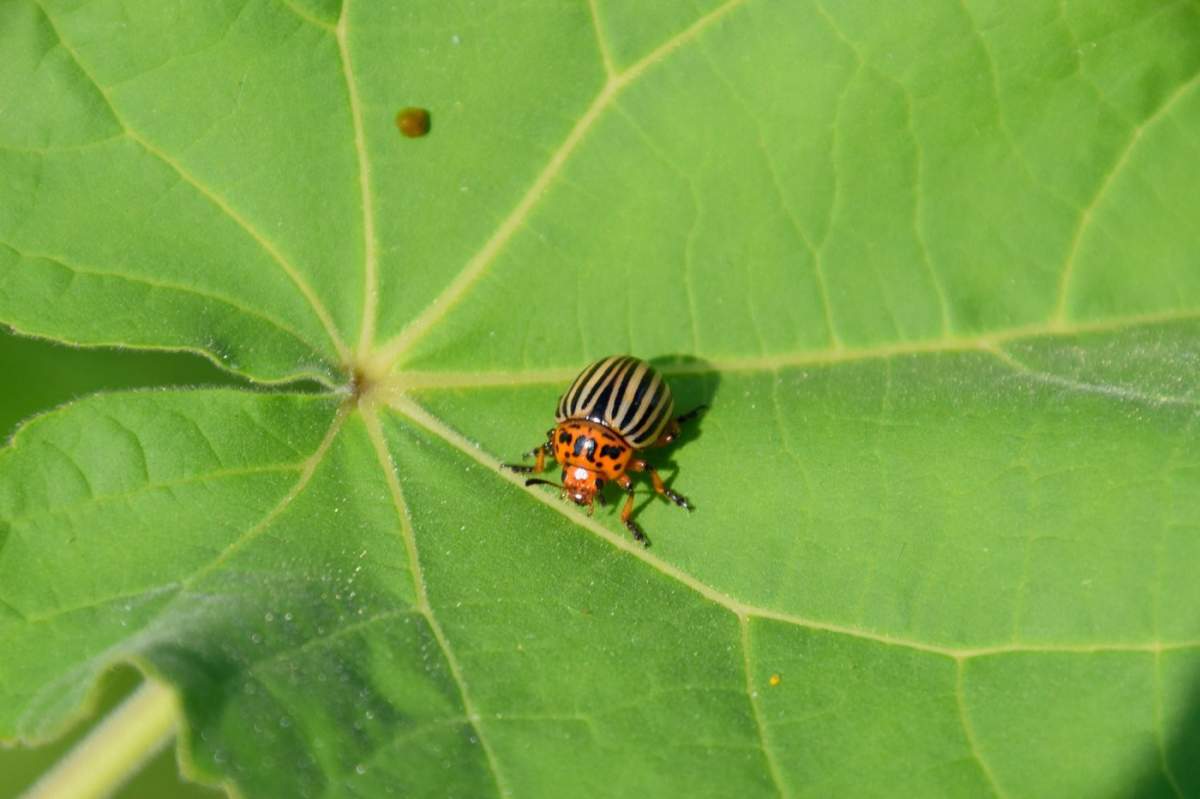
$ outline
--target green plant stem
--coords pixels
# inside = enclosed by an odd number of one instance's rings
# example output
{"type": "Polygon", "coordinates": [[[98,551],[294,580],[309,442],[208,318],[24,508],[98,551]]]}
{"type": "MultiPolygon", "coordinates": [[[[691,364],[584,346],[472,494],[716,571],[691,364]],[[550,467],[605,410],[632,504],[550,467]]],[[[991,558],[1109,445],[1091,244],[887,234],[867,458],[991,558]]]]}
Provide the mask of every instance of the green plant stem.
{"type": "Polygon", "coordinates": [[[24,794],[22,799],[79,799],[109,796],[130,778],[175,735],[178,716],[176,701],[171,692],[153,680],[146,680],[140,687],[109,715],[48,772],[24,794]]]}

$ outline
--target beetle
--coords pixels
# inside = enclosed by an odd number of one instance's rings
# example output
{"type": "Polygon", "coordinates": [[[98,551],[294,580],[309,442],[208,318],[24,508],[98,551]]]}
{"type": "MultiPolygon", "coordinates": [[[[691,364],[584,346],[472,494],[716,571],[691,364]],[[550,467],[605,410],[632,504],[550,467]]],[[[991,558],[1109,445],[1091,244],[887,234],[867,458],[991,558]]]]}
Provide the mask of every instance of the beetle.
{"type": "Polygon", "coordinates": [[[592,513],[595,501],[605,504],[602,491],[607,482],[616,482],[628,494],[621,513],[621,521],[639,543],[649,546],[645,533],[632,518],[634,490],[630,472],[647,472],[656,493],[689,511],[693,509],[687,498],[667,487],[655,469],[637,455],[641,449],[666,446],[677,438],[683,425],[707,409],[702,405],[678,417],[674,417],[674,401],[668,384],[653,367],[631,355],[603,357],[584,368],[561,396],[556,407],[556,426],[547,431],[547,441],[523,455],[536,458],[534,465],[502,464],[517,473],[537,473],[546,470],[547,455],[562,465],[561,485],[535,477],[526,480],[525,486],[544,484],[558,487],[563,494],[592,513]]]}

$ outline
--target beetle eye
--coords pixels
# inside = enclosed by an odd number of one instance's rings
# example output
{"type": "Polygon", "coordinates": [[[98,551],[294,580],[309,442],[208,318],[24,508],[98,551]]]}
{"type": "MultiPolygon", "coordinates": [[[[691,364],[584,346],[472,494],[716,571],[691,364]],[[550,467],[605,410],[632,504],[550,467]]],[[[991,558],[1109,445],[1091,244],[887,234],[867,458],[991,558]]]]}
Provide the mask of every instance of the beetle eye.
{"type": "Polygon", "coordinates": [[[566,470],[564,467],[561,472],[560,479],[564,481],[566,480],[566,470]]]}
{"type": "Polygon", "coordinates": [[[600,478],[596,478],[596,485],[597,489],[599,489],[603,487],[605,483],[604,479],[600,478]]]}

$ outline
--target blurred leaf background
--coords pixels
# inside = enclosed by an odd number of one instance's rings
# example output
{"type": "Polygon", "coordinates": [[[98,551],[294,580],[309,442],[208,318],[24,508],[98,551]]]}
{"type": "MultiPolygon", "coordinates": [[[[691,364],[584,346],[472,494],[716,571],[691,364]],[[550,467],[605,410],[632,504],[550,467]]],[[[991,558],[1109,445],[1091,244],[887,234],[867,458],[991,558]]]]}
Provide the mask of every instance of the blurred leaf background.
{"type": "MultiPolygon", "coordinates": [[[[72,348],[16,335],[0,328],[0,371],[6,388],[0,392],[0,439],[6,441],[22,420],[95,391],[147,387],[238,384],[238,379],[219,369],[202,357],[184,353],[72,348]]],[[[93,723],[118,704],[141,680],[141,675],[130,666],[112,670],[97,688],[95,706],[62,739],[36,747],[0,747],[0,797],[15,796],[33,784],[89,731],[93,723]]],[[[212,799],[225,794],[182,779],[175,761],[174,743],[160,753],[116,795],[128,799],[149,799],[169,796],[181,799],[212,799]]]]}

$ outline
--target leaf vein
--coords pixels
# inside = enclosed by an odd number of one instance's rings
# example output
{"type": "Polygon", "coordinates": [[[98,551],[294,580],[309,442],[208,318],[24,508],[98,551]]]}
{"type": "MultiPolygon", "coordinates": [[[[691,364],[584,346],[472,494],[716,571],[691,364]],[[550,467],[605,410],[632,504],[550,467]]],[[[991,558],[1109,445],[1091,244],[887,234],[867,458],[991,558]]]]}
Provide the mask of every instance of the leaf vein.
{"type": "Polygon", "coordinates": [[[750,650],[749,618],[739,614],[740,641],[743,654],[743,664],[746,696],[752,710],[763,756],[776,791],[782,797],[790,795],[781,771],[773,748],[768,740],[767,727],[758,698],[758,693],[754,686],[750,650]]]}
{"type": "Polygon", "coordinates": [[[45,157],[60,153],[77,152],[97,147],[127,138],[127,133],[123,128],[120,132],[99,139],[72,145],[63,145],[48,147],[24,147],[0,142],[0,151],[35,154],[45,157]]]}
{"type": "Polygon", "coordinates": [[[616,76],[616,72],[612,56],[607,44],[596,0],[588,0],[589,10],[599,52],[605,72],[610,79],[616,76]]]}
{"type": "Polygon", "coordinates": [[[1160,769],[1167,782],[1178,799],[1182,799],[1186,796],[1173,771],[1169,762],[1164,731],[1164,721],[1163,717],[1164,703],[1161,664],[1161,652],[1155,652],[1153,661],[1154,679],[1154,705],[1155,739],[1160,769]]]}
{"type": "Polygon", "coordinates": [[[142,479],[146,482],[150,482],[152,478],[150,473],[148,456],[139,434],[119,419],[111,414],[105,414],[103,418],[109,422],[128,438],[135,446],[137,455],[138,465],[142,474],[142,479]]]}
{"type": "Polygon", "coordinates": [[[958,713],[966,741],[972,757],[994,795],[1002,799],[1006,796],[1001,789],[990,767],[980,751],[974,730],[967,711],[964,693],[965,667],[964,662],[960,660],[956,665],[955,694],[958,713]]]}
{"type": "Polygon", "coordinates": [[[579,145],[603,113],[620,93],[635,82],[649,69],[698,36],[709,27],[749,0],[728,0],[706,14],[623,72],[611,76],[550,158],[528,189],[500,225],[440,294],[396,336],[381,347],[377,355],[379,373],[388,373],[410,348],[434,327],[439,320],[470,290],[491,265],[547,192],[579,145]]]}
{"type": "Polygon", "coordinates": [[[220,195],[200,182],[177,161],[152,144],[132,127],[118,110],[109,92],[84,65],[83,61],[61,32],[51,16],[41,4],[41,0],[34,0],[60,44],[70,56],[80,71],[102,96],[115,119],[128,136],[147,152],[169,167],[251,237],[280,268],[305,299],[325,330],[342,361],[348,360],[348,350],[336,328],[331,316],[312,288],[295,267],[285,258],[276,245],[255,228],[220,195]]]}
{"type": "MultiPolygon", "coordinates": [[[[967,0],[959,0],[963,12],[972,36],[977,40],[983,59],[988,71],[990,90],[994,103],[996,124],[1007,146],[1014,156],[1019,167],[1032,184],[1042,189],[1050,197],[1062,205],[1065,210],[1070,210],[1077,213],[1081,210],[1078,205],[1060,194],[1050,185],[1037,176],[1024,150],[1020,148],[1004,114],[999,83],[999,68],[992,49],[967,0]]],[[[1073,42],[1070,52],[1075,58],[1077,72],[1079,70],[1078,53],[1082,50],[1077,42],[1073,42]]],[[[1074,39],[1073,33],[1063,20],[1069,36],[1074,39]]],[[[1098,99],[1107,104],[1097,91],[1098,99]]],[[[1059,13],[1063,16],[1060,1],[1059,13]]]]}
{"type": "Polygon", "coordinates": [[[832,233],[842,198],[841,183],[838,177],[837,164],[842,116],[846,99],[850,95],[851,86],[861,73],[865,64],[865,58],[855,43],[847,37],[839,25],[820,0],[814,0],[814,8],[830,29],[836,38],[849,50],[854,59],[855,66],[841,87],[835,105],[833,118],[830,123],[831,138],[830,155],[830,167],[833,179],[822,232],[817,244],[818,258],[823,253],[832,233]]]}
{"type": "Polygon", "coordinates": [[[275,472],[298,471],[302,469],[303,462],[298,463],[274,464],[244,468],[221,469],[175,480],[153,482],[149,481],[135,489],[123,492],[95,495],[83,500],[65,505],[37,510],[6,520],[14,526],[45,516],[69,515],[85,507],[99,506],[107,503],[134,499],[145,494],[164,489],[170,489],[217,479],[275,472]]]}
{"type": "Polygon", "coordinates": [[[1111,167],[1100,182],[1091,200],[1081,211],[1060,275],[1057,298],[1053,317],[1055,324],[1064,325],[1067,321],[1067,306],[1071,287],[1083,239],[1092,224],[1095,212],[1110,191],[1117,177],[1125,171],[1144,134],[1162,120],[1183,96],[1200,84],[1200,71],[1179,85],[1162,103],[1157,109],[1135,127],[1124,147],[1111,167]]]}
{"type": "MultiPolygon", "coordinates": [[[[1038,339],[1055,339],[1084,335],[1122,332],[1132,328],[1200,320],[1200,308],[1114,318],[1062,327],[1050,322],[1003,329],[973,337],[915,340],[858,348],[815,350],[784,352],[762,356],[712,358],[707,363],[667,364],[658,368],[665,375],[689,375],[715,372],[736,373],[777,371],[784,368],[834,366],[867,360],[900,358],[914,355],[948,353],[977,353],[994,355],[1002,342],[1038,339]]],[[[576,376],[578,367],[512,372],[408,371],[392,377],[387,390],[397,395],[408,390],[531,385],[562,382],[576,376]]]]}
{"type": "Polygon", "coordinates": [[[182,585],[178,580],[169,583],[93,599],[78,605],[62,608],[57,608],[51,612],[38,615],[22,615],[23,620],[30,624],[44,624],[61,617],[82,611],[89,610],[121,601],[135,600],[144,600],[164,593],[181,590],[182,585]]]}
{"type": "Polygon", "coordinates": [[[1002,644],[966,647],[948,646],[893,636],[847,625],[826,622],[745,603],[701,582],[692,575],[652,554],[639,544],[606,528],[594,520],[543,492],[525,490],[522,477],[501,469],[499,460],[480,448],[406,396],[396,396],[389,399],[389,407],[493,472],[495,476],[520,489],[533,499],[545,505],[585,530],[597,536],[736,615],[772,620],[813,630],[872,641],[880,644],[917,650],[960,660],[980,657],[1034,653],[1092,654],[1152,652],[1200,648],[1200,640],[1060,644],[1002,644]]]}
{"type": "Polygon", "coordinates": [[[924,222],[924,209],[922,185],[925,172],[925,159],[924,150],[918,137],[914,121],[916,112],[911,92],[902,82],[893,79],[905,101],[905,126],[912,145],[914,169],[913,190],[913,216],[912,220],[913,232],[923,266],[931,282],[939,306],[941,335],[945,337],[951,334],[952,327],[949,300],[942,280],[934,266],[932,256],[925,237],[924,222]]]}
{"type": "Polygon", "coordinates": [[[482,748],[499,796],[508,796],[512,793],[500,768],[497,759],[480,721],[481,717],[468,690],[460,665],[439,622],[435,616],[430,602],[417,547],[415,535],[394,462],[388,449],[386,439],[377,414],[373,408],[364,408],[362,416],[371,442],[389,488],[402,538],[409,556],[411,576],[417,596],[417,611],[424,616],[439,645],[460,694],[461,701],[482,748]]]}
{"type": "Polygon", "coordinates": [[[336,33],[336,28],[329,23],[314,16],[308,12],[297,6],[290,0],[278,0],[279,3],[290,11],[301,20],[330,33],[336,33]]]}
{"type": "Polygon", "coordinates": [[[340,60],[348,97],[349,109],[354,136],[354,146],[358,167],[358,180],[361,196],[364,251],[363,282],[364,299],[358,346],[358,354],[360,358],[364,357],[374,338],[378,297],[378,242],[375,223],[375,204],[371,189],[371,171],[363,124],[362,109],[348,39],[350,0],[343,0],[336,32],[340,60]]]}
{"type": "MultiPolygon", "coordinates": [[[[432,732],[443,728],[469,725],[472,720],[464,716],[448,716],[443,718],[403,728],[392,733],[362,760],[360,765],[369,770],[396,747],[414,738],[424,736],[432,732]]],[[[336,779],[331,779],[323,796],[337,795],[330,792],[335,790],[336,779]]],[[[351,777],[351,772],[347,771],[339,776],[343,779],[351,777]]],[[[357,764],[354,774],[360,773],[357,764]]]]}
{"type": "Polygon", "coordinates": [[[1072,391],[1101,395],[1112,399],[1125,400],[1156,406],[1168,405],[1173,406],[1200,407],[1200,400],[1191,397],[1148,393],[1118,385],[1109,385],[1079,380],[1054,373],[1034,369],[1021,362],[1003,348],[996,347],[988,350],[999,360],[1017,373],[1037,383],[1056,386],[1072,391]]]}
{"type": "MultiPolygon", "coordinates": [[[[805,232],[794,209],[788,200],[776,165],[764,137],[762,127],[744,95],[726,75],[717,62],[706,49],[701,48],[701,52],[708,63],[713,73],[742,109],[746,117],[755,127],[757,147],[761,154],[776,198],[788,222],[813,261],[813,273],[824,318],[825,332],[831,347],[836,350],[844,346],[835,327],[829,289],[822,262],[821,254],[805,232]]],[[[765,351],[756,323],[757,314],[752,311],[750,317],[764,355],[765,351]]],[[[754,281],[747,281],[747,285],[752,285],[754,281]]],[[[748,289],[746,295],[751,296],[748,289]]]]}
{"type": "Polygon", "coordinates": [[[308,485],[342,427],[350,411],[350,406],[344,403],[336,411],[333,420],[316,450],[302,463],[299,477],[295,483],[273,508],[257,523],[248,529],[226,547],[209,563],[194,573],[184,581],[185,587],[189,587],[203,576],[213,571],[254,540],[277,518],[308,485]]]}
{"type": "Polygon", "coordinates": [[[253,672],[272,665],[290,656],[330,642],[385,621],[406,616],[421,615],[416,609],[392,609],[378,613],[335,628],[327,632],[306,638],[297,644],[285,647],[251,663],[248,670],[253,672]]]}
{"type": "Polygon", "coordinates": [[[268,314],[242,304],[236,300],[218,293],[196,287],[118,271],[85,267],[48,254],[21,250],[6,242],[0,242],[0,246],[10,250],[26,260],[49,262],[78,275],[112,278],[146,286],[150,288],[189,294],[226,305],[243,314],[263,320],[309,349],[315,349],[312,343],[308,341],[298,332],[285,323],[268,314]]]}

